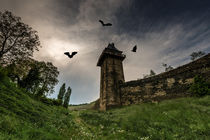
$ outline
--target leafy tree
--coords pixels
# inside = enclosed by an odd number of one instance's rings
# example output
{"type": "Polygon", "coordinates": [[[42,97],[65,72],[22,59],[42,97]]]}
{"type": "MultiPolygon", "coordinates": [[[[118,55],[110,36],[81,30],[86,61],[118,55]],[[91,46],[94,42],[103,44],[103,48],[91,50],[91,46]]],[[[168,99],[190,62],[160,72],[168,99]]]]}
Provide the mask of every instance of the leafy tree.
{"type": "Polygon", "coordinates": [[[50,62],[39,62],[41,76],[39,76],[43,79],[42,80],[40,84],[41,89],[42,87],[43,95],[45,95],[45,96],[50,94],[54,92],[54,86],[58,83],[58,79],[57,78],[59,74],[59,72],[57,68],[58,67],[56,67],[50,62]]]}
{"type": "Polygon", "coordinates": [[[72,88],[68,87],[67,92],[65,94],[64,99],[64,103],[63,105],[66,109],[68,107],[70,99],[71,93],[71,89],[72,88]]]}
{"type": "Polygon", "coordinates": [[[150,70],[150,76],[153,76],[157,74],[152,70],[150,70]]]}
{"type": "Polygon", "coordinates": [[[46,96],[54,92],[54,86],[58,83],[58,79],[57,79],[59,72],[55,66],[50,62],[46,62],[42,61],[43,62],[35,61],[35,59],[33,63],[32,61],[32,65],[36,65],[36,66],[39,71],[39,78],[37,78],[38,82],[36,85],[37,86],[33,89],[38,89],[33,92],[35,94],[37,94],[37,96],[46,96]]]}
{"type": "Polygon", "coordinates": [[[30,58],[26,58],[28,59],[21,60],[17,60],[15,64],[14,62],[6,66],[6,69],[8,73],[8,75],[11,79],[12,81],[17,82],[18,85],[20,85],[22,80],[27,76],[29,72],[32,67],[36,66],[36,61],[30,58]]]}
{"type": "Polygon", "coordinates": [[[65,85],[65,83],[63,83],[63,84],[60,88],[59,93],[57,98],[59,98],[57,99],[63,101],[65,92],[66,92],[65,85]]]}
{"type": "Polygon", "coordinates": [[[17,82],[17,83],[20,87],[27,88],[31,92],[37,96],[47,96],[47,95],[52,93],[54,88],[54,87],[58,82],[57,78],[59,73],[56,67],[50,62],[40,62],[30,58],[29,58],[25,60],[19,60],[15,63],[13,63],[7,66],[8,71],[8,75],[12,80],[17,82]]]}
{"type": "Polygon", "coordinates": [[[203,56],[204,54],[205,56],[205,52],[199,51],[198,52],[194,52],[190,55],[191,57],[192,62],[193,61],[203,56]]]}
{"type": "Polygon", "coordinates": [[[167,72],[174,69],[171,65],[168,65],[164,63],[161,65],[165,68],[165,72],[167,72]]]}
{"type": "Polygon", "coordinates": [[[0,12],[0,62],[6,64],[11,63],[19,59],[23,59],[33,55],[34,50],[38,51],[38,47],[40,47],[40,43],[39,38],[37,34],[37,31],[34,30],[26,24],[22,22],[20,17],[18,17],[14,16],[11,12],[7,11],[3,12],[0,12]]]}
{"type": "Polygon", "coordinates": [[[33,95],[36,91],[39,85],[39,84],[42,80],[41,76],[40,78],[40,73],[39,69],[36,65],[30,69],[26,77],[25,76],[21,82],[20,81],[20,86],[27,89],[29,91],[33,93],[33,95]]]}

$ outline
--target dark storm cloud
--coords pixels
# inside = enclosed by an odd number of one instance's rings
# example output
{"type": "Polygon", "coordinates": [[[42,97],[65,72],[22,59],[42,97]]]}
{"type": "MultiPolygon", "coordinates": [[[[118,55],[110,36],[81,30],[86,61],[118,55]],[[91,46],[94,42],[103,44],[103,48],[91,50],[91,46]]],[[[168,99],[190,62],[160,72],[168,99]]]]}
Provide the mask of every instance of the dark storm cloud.
{"type": "Polygon", "coordinates": [[[77,22],[76,18],[79,14],[79,8],[82,2],[86,1],[84,0],[60,0],[62,1],[58,0],[53,0],[49,3],[51,4],[47,7],[45,8],[53,9],[55,18],[57,18],[62,21],[65,26],[73,24],[76,24],[78,21],[77,22]]]}
{"type": "Polygon", "coordinates": [[[125,70],[130,69],[128,73],[126,70],[125,72],[129,80],[136,78],[129,72],[132,71],[137,71],[141,69],[141,71],[146,73],[150,69],[154,69],[159,72],[161,71],[161,63],[168,63],[174,66],[178,66],[187,62],[189,62],[189,56],[191,52],[201,50],[208,52],[210,51],[210,25],[210,1],[206,0],[202,1],[194,0],[177,0],[173,1],[159,0],[152,0],[148,1],[144,0],[132,0],[127,6],[121,7],[117,10],[116,15],[115,35],[124,36],[120,40],[118,44],[122,49],[127,50],[127,46],[131,44],[138,44],[141,49],[143,57],[141,56],[135,58],[128,53],[127,55],[131,59],[125,60],[125,70]],[[139,59],[143,61],[142,63],[133,59],[139,59]]]}
{"type": "MultiPolygon", "coordinates": [[[[156,30],[161,30],[166,27],[169,26],[176,24],[188,24],[196,19],[198,19],[202,22],[206,22],[210,23],[210,1],[208,0],[200,0],[202,1],[196,0],[148,0],[150,1],[144,0],[134,0],[129,2],[132,3],[126,7],[120,8],[116,14],[117,20],[117,26],[120,28],[117,28],[118,32],[122,33],[126,32],[127,33],[134,33],[135,35],[156,30]]],[[[191,29],[191,26],[187,27],[191,29]]]]}
{"type": "Polygon", "coordinates": [[[151,68],[157,73],[163,72],[162,63],[166,63],[176,67],[190,61],[189,56],[193,51],[203,51],[210,52],[210,0],[0,0],[0,11],[7,9],[11,11],[16,15],[22,17],[23,21],[37,30],[43,47],[40,51],[35,53],[35,59],[47,61],[51,61],[60,70],[59,83],[55,89],[56,92],[50,97],[56,98],[60,86],[65,82],[67,86],[71,86],[72,92],[70,104],[76,104],[94,101],[99,97],[99,92],[100,68],[96,66],[97,60],[103,49],[107,46],[109,42],[114,42],[117,48],[123,51],[126,55],[124,62],[124,71],[126,81],[141,78],[144,74],[148,74],[151,68]],[[78,51],[79,53],[71,60],[62,54],[65,51],[78,51]],[[101,19],[106,22],[110,22],[114,25],[109,28],[102,27],[98,20],[101,19]],[[138,48],[135,54],[130,51],[132,47],[137,44],[138,48]]]}

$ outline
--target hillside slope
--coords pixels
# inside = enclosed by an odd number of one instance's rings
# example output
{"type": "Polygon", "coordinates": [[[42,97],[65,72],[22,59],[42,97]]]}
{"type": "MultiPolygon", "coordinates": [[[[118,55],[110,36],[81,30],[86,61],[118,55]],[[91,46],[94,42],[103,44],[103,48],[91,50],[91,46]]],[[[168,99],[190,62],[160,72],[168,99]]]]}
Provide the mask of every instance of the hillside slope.
{"type": "Polygon", "coordinates": [[[93,139],[118,139],[127,140],[142,139],[147,140],[152,139],[156,140],[169,139],[186,139],[193,140],[210,139],[210,95],[202,98],[193,98],[191,97],[179,99],[164,101],[160,103],[148,103],[136,105],[133,105],[112,110],[105,112],[100,112],[87,110],[85,111],[80,111],[78,115],[82,122],[88,126],[93,135],[93,139]]]}
{"type": "Polygon", "coordinates": [[[49,106],[37,101],[30,97],[20,89],[17,88],[15,84],[11,83],[7,78],[0,81],[0,139],[22,139],[20,140],[26,139],[26,140],[30,139],[39,140],[37,139],[50,140],[54,140],[69,139],[69,137],[76,138],[80,133],[79,126],[73,121],[73,117],[68,110],[62,107],[53,106],[49,106]]]}
{"type": "Polygon", "coordinates": [[[106,112],[102,112],[91,110],[70,111],[62,107],[52,106],[48,106],[40,102],[35,100],[19,89],[14,84],[10,83],[8,79],[0,80],[0,139],[19,139],[24,140],[28,139],[35,140],[61,140],[74,139],[78,140],[85,139],[97,140],[106,139],[128,140],[139,139],[143,140],[156,139],[210,139],[210,96],[206,96],[202,98],[186,98],[164,101],[160,103],[148,103],[137,105],[133,105],[111,110],[106,112]]]}

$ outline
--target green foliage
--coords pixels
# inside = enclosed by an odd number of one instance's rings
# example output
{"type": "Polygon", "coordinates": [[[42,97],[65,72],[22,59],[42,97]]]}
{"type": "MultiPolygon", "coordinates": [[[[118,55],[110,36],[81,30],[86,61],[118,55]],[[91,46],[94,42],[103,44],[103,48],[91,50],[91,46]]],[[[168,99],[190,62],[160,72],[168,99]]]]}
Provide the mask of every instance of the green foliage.
{"type": "Polygon", "coordinates": [[[17,17],[13,15],[10,11],[5,11],[0,13],[0,59],[1,63],[9,64],[19,59],[21,59],[29,57],[33,55],[34,50],[38,50],[38,47],[40,47],[40,43],[39,38],[37,34],[37,31],[34,30],[26,24],[22,22],[20,17],[17,17]]]}
{"type": "Polygon", "coordinates": [[[22,78],[26,77],[31,67],[31,62],[29,62],[33,59],[27,59],[25,60],[21,60],[17,61],[14,63],[8,65],[4,68],[8,71],[8,78],[9,76],[12,81],[16,81],[19,85],[20,83],[22,79],[22,78]]]}
{"type": "Polygon", "coordinates": [[[58,99],[53,99],[53,105],[60,106],[62,105],[62,100],[58,99]]]}
{"type": "Polygon", "coordinates": [[[21,84],[20,86],[27,89],[29,92],[35,93],[35,92],[37,89],[39,85],[39,84],[42,80],[40,76],[40,72],[38,67],[34,66],[36,67],[32,67],[29,71],[26,77],[23,78],[20,84],[21,84]]]}
{"type": "Polygon", "coordinates": [[[210,111],[210,96],[206,96],[202,98],[187,98],[179,99],[164,101],[158,104],[148,103],[137,105],[133,105],[121,108],[110,110],[105,112],[89,111],[91,110],[84,111],[80,111],[79,116],[85,123],[92,135],[90,135],[90,139],[118,139],[122,140],[145,139],[150,140],[175,139],[210,139],[210,117],[209,119],[210,111]]]}
{"type": "MultiPolygon", "coordinates": [[[[36,140],[42,139],[45,140],[67,140],[70,138],[75,139],[78,137],[84,139],[86,136],[80,134],[80,130],[76,124],[71,113],[66,109],[62,107],[45,104],[32,98],[28,96],[28,94],[23,91],[16,86],[16,84],[11,83],[8,78],[4,78],[0,83],[0,139],[6,139],[29,140],[27,139],[36,140]]],[[[52,100],[47,103],[52,102],[53,105],[60,101],[49,99],[52,100]]]]}
{"type": "Polygon", "coordinates": [[[0,12],[0,64],[7,65],[8,75],[12,80],[17,82],[19,86],[26,89],[34,94],[38,93],[38,95],[45,96],[49,93],[53,93],[54,86],[58,83],[57,77],[59,73],[56,67],[52,63],[48,62],[39,62],[34,60],[30,58],[33,54],[34,50],[38,50],[39,46],[41,48],[39,38],[36,31],[35,31],[30,27],[26,24],[22,22],[20,17],[14,16],[9,10],[4,12],[0,12]],[[43,89],[36,91],[38,87],[40,87],[43,89]]]}
{"type": "Polygon", "coordinates": [[[63,106],[66,108],[68,107],[70,99],[71,93],[71,88],[69,86],[66,93],[65,93],[63,106]]]}
{"type": "Polygon", "coordinates": [[[5,133],[9,134],[13,134],[17,132],[17,131],[16,127],[17,123],[15,119],[9,116],[3,116],[1,120],[0,121],[0,130],[4,132],[5,133]]]}
{"type": "Polygon", "coordinates": [[[56,106],[45,104],[34,99],[10,82],[8,78],[4,78],[0,83],[0,139],[35,140],[67,140],[72,139],[91,140],[89,139],[98,140],[117,139],[124,140],[145,139],[143,140],[153,139],[157,140],[168,139],[210,139],[210,96],[205,96],[200,98],[192,97],[165,101],[155,104],[151,103],[147,103],[136,105],[132,105],[103,112],[92,110],[84,110],[84,106],[80,111],[70,111],[60,106],[56,106]]]}
{"type": "Polygon", "coordinates": [[[62,101],[58,99],[52,99],[44,97],[40,97],[39,100],[43,103],[47,105],[51,105],[60,106],[62,105],[62,101]]]}
{"type": "Polygon", "coordinates": [[[57,98],[60,100],[62,101],[60,102],[63,102],[65,91],[66,93],[65,84],[64,82],[63,84],[60,88],[59,93],[57,98]]]}
{"type": "Polygon", "coordinates": [[[46,96],[52,93],[55,85],[58,83],[58,79],[57,79],[59,72],[55,66],[50,62],[40,62],[33,59],[29,58],[30,59],[20,60],[7,66],[6,68],[8,72],[8,76],[10,77],[12,81],[16,81],[20,87],[25,88],[31,93],[36,96],[42,97],[40,96],[46,96]]]}
{"type": "Polygon", "coordinates": [[[191,93],[197,96],[199,96],[210,95],[210,83],[206,82],[206,81],[202,76],[198,76],[198,75],[194,77],[194,82],[191,86],[189,90],[191,93]]]}
{"type": "Polygon", "coordinates": [[[7,74],[7,73],[6,69],[0,66],[0,80],[5,78],[7,74]]]}
{"type": "Polygon", "coordinates": [[[54,86],[58,83],[58,79],[57,78],[59,74],[59,72],[57,68],[58,67],[56,67],[50,62],[45,62],[41,61],[43,62],[38,62],[39,68],[41,74],[42,82],[40,83],[40,87],[42,87],[43,91],[43,93],[45,96],[50,94],[54,92],[54,86]]]}
{"type": "Polygon", "coordinates": [[[208,130],[210,127],[205,124],[210,119],[205,119],[209,114],[207,110],[209,110],[208,106],[200,106],[197,102],[193,101],[193,102],[188,99],[183,99],[181,100],[176,100],[179,102],[173,101],[168,101],[155,105],[150,105],[148,104],[141,107],[137,106],[133,106],[131,111],[129,111],[129,115],[124,119],[121,120],[121,125],[128,133],[128,130],[133,138],[137,137],[141,134],[140,138],[157,139],[204,139],[208,136],[210,136],[208,130]],[[198,111],[200,113],[198,116],[198,111]]]}

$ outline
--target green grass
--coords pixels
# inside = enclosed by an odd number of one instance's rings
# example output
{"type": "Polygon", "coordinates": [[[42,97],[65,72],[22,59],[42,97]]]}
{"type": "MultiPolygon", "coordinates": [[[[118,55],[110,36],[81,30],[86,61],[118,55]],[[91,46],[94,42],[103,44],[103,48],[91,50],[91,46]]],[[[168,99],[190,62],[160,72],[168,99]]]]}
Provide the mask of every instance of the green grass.
{"type": "Polygon", "coordinates": [[[3,80],[0,79],[0,140],[14,139],[25,140],[65,140],[70,139],[81,140],[85,139],[96,140],[106,139],[113,140],[134,140],[138,139],[143,140],[173,139],[206,140],[210,139],[210,96],[206,96],[201,98],[191,97],[165,101],[158,103],[148,103],[128,106],[107,111],[108,112],[103,112],[92,110],[88,110],[91,105],[77,106],[76,111],[66,109],[62,107],[53,106],[49,106],[35,100],[22,90],[18,88],[6,78],[3,80]]]}
{"type": "Polygon", "coordinates": [[[94,108],[95,102],[92,102],[88,104],[72,105],[71,106],[70,104],[68,108],[72,111],[86,110],[90,110],[94,108]]]}
{"type": "Polygon", "coordinates": [[[57,140],[73,138],[73,139],[77,139],[77,137],[87,137],[80,134],[80,128],[75,122],[74,116],[66,109],[62,107],[53,106],[49,106],[37,101],[30,97],[22,90],[16,87],[16,85],[12,83],[6,78],[2,79],[4,80],[0,79],[0,139],[12,139],[29,140],[27,139],[34,140],[57,140]]]}
{"type": "Polygon", "coordinates": [[[96,111],[82,111],[79,115],[82,119],[89,127],[99,139],[123,139],[127,140],[140,139],[155,139],[153,140],[161,139],[190,139],[188,140],[197,139],[210,139],[210,95],[202,98],[185,98],[165,101],[157,104],[146,104],[134,105],[126,107],[119,109],[115,109],[105,112],[100,113],[96,111]]]}

